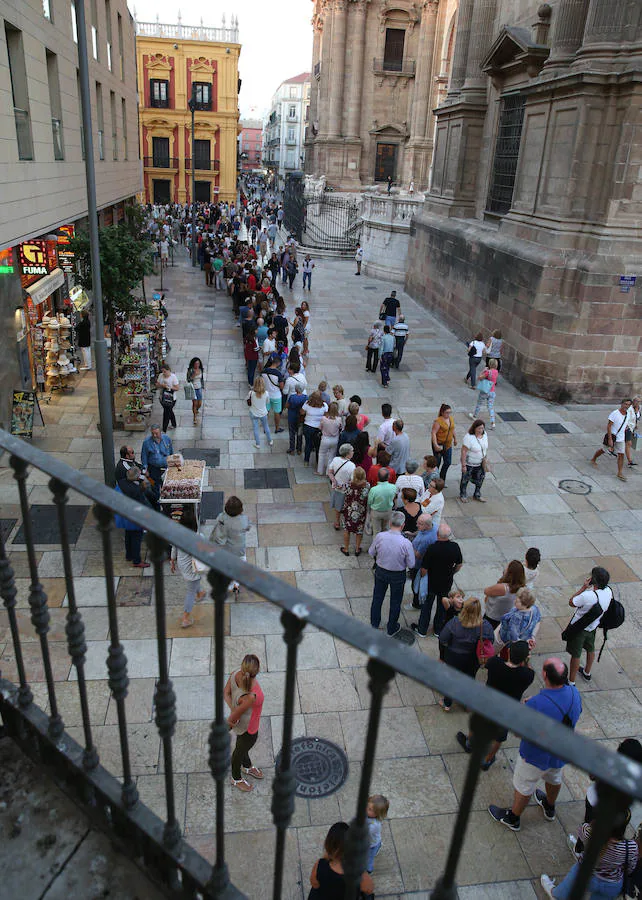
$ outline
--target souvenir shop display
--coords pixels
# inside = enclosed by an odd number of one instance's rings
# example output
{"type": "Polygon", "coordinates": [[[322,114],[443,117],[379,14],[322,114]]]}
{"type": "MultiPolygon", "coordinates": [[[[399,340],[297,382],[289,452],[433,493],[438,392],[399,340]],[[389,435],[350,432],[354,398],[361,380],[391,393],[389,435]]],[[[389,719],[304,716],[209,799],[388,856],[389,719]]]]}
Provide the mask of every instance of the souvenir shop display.
{"type": "Polygon", "coordinates": [[[146,418],[151,412],[151,371],[149,350],[150,346],[149,334],[145,332],[140,332],[133,337],[131,345],[126,352],[122,354],[118,362],[119,369],[122,374],[120,379],[121,387],[117,394],[116,403],[117,412],[122,413],[123,423],[128,430],[146,430],[146,418]]]}
{"type": "Polygon", "coordinates": [[[68,379],[70,375],[78,373],[75,365],[71,321],[67,316],[61,313],[56,316],[52,315],[45,315],[34,331],[32,343],[37,384],[46,383],[50,391],[60,390],[72,392],[73,388],[68,379]]]}

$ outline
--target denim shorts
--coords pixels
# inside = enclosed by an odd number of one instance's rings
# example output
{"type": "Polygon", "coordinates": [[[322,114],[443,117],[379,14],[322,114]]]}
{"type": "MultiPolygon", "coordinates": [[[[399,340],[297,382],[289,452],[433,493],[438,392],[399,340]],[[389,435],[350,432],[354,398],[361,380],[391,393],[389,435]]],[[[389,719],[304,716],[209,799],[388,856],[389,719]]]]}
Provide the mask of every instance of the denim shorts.
{"type": "Polygon", "coordinates": [[[195,399],[199,401],[203,400],[203,392],[202,388],[196,388],[194,389],[195,393],[195,399]]]}

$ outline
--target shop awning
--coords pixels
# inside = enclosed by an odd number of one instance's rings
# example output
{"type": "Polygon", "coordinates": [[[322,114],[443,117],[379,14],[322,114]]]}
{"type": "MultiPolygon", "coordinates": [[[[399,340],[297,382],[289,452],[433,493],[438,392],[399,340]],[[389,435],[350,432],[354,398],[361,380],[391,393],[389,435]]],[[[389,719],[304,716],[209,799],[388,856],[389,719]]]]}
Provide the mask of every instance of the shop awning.
{"type": "Polygon", "coordinates": [[[57,268],[26,289],[32,300],[35,305],[42,303],[57,289],[63,285],[65,276],[61,268],[57,268]]]}

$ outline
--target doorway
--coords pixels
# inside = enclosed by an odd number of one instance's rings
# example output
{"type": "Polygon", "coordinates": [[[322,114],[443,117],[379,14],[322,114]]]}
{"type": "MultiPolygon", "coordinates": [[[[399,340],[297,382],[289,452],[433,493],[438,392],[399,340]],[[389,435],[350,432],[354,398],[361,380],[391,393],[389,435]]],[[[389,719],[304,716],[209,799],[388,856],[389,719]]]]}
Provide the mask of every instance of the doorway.
{"type": "Polygon", "coordinates": [[[159,205],[165,205],[171,203],[170,194],[170,180],[162,180],[154,179],[153,184],[153,203],[159,205]]]}
{"type": "Polygon", "coordinates": [[[396,167],[397,145],[389,143],[377,143],[375,169],[374,178],[375,182],[387,182],[389,175],[394,181],[396,167]]]}

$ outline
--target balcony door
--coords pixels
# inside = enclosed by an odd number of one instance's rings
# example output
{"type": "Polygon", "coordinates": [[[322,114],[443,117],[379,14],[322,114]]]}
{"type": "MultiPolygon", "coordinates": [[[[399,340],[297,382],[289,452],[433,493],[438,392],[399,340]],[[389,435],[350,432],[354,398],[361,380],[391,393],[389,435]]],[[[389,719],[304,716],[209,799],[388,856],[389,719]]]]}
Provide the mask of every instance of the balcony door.
{"type": "Polygon", "coordinates": [[[154,167],[161,168],[170,168],[170,157],[169,138],[159,137],[152,137],[152,163],[154,167]]]}
{"type": "Polygon", "coordinates": [[[194,165],[196,170],[211,170],[211,144],[210,140],[194,140],[194,165]]]}
{"type": "Polygon", "coordinates": [[[405,30],[401,29],[387,28],[385,38],[384,60],[383,67],[385,71],[401,72],[403,65],[404,46],[405,40],[405,30]]]}
{"type": "Polygon", "coordinates": [[[390,143],[377,143],[376,148],[375,177],[375,182],[386,182],[390,175],[394,181],[395,176],[397,149],[397,145],[390,143]]]}

